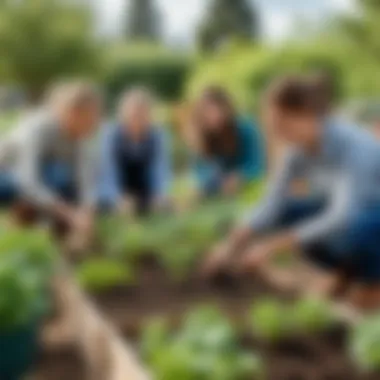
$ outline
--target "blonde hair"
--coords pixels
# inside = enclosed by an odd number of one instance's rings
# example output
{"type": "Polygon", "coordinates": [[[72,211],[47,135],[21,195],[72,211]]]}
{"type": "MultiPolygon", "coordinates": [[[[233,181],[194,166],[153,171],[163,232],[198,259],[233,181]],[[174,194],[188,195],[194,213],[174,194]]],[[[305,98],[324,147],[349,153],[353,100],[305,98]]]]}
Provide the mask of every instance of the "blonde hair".
{"type": "Polygon", "coordinates": [[[149,109],[154,109],[155,100],[153,94],[147,89],[143,87],[136,87],[127,90],[121,95],[118,106],[118,114],[121,119],[129,107],[136,106],[143,106],[149,109]]]}
{"type": "Polygon", "coordinates": [[[54,85],[49,92],[47,98],[47,103],[49,107],[59,110],[85,106],[91,104],[102,104],[103,98],[100,90],[94,83],[85,81],[71,81],[69,82],[64,82],[54,85]]]}

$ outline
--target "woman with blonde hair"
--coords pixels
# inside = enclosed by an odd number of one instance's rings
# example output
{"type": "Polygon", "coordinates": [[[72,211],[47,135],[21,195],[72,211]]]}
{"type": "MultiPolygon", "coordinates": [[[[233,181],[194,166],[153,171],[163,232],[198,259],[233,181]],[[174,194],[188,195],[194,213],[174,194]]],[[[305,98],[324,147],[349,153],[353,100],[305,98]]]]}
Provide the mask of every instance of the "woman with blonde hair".
{"type": "Polygon", "coordinates": [[[167,199],[171,176],[169,151],[165,133],[156,123],[153,116],[154,102],[152,95],[148,90],[141,88],[135,88],[125,92],[120,99],[119,109],[117,121],[105,129],[102,139],[102,171],[99,198],[102,208],[117,210],[123,214],[134,212],[145,214],[153,208],[161,207],[167,199]]]}
{"type": "Polygon", "coordinates": [[[91,225],[92,213],[96,200],[94,192],[96,181],[95,174],[96,166],[90,141],[101,121],[102,105],[102,97],[96,86],[91,83],[79,81],[61,83],[52,90],[45,105],[21,122],[22,123],[0,142],[0,164],[12,179],[8,186],[7,201],[19,205],[16,209],[31,209],[48,215],[80,234],[91,225]]]}

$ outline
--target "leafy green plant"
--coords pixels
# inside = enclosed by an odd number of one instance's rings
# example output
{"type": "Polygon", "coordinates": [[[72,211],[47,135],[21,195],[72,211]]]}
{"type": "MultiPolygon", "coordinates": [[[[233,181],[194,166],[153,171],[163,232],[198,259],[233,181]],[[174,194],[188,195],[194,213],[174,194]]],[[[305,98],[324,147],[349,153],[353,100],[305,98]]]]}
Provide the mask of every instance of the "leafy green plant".
{"type": "Polygon", "coordinates": [[[177,242],[176,245],[172,244],[165,250],[159,255],[159,259],[162,264],[172,279],[179,281],[191,272],[194,268],[198,256],[195,251],[191,244],[177,242]]]}
{"type": "Polygon", "coordinates": [[[287,307],[282,303],[276,300],[268,299],[264,299],[256,302],[253,306],[250,313],[250,322],[251,328],[255,335],[266,340],[273,341],[277,341],[288,335],[290,331],[290,326],[289,313],[287,307]]]}
{"type": "Polygon", "coordinates": [[[187,317],[182,327],[176,333],[172,333],[166,323],[160,320],[150,324],[144,332],[142,339],[142,346],[143,352],[157,379],[164,380],[194,380],[234,380],[255,378],[260,379],[263,375],[263,367],[260,358],[253,353],[247,352],[239,346],[237,334],[228,320],[216,309],[208,307],[193,311],[187,317]]]}
{"type": "Polygon", "coordinates": [[[365,371],[375,371],[380,370],[380,315],[376,314],[368,317],[358,324],[354,326],[350,336],[350,341],[349,345],[351,354],[356,363],[365,371]]]}
{"type": "Polygon", "coordinates": [[[47,288],[49,280],[54,268],[55,248],[46,232],[41,230],[34,230],[14,229],[0,235],[0,332],[15,330],[39,319],[46,310],[48,306],[47,297],[47,288]]]}
{"type": "Polygon", "coordinates": [[[294,302],[289,304],[273,299],[266,299],[256,302],[251,309],[250,318],[251,327],[255,335],[259,336],[267,340],[275,342],[284,338],[287,338],[290,334],[294,335],[301,334],[314,334],[325,330],[333,324],[335,320],[328,302],[323,300],[308,297],[302,298],[294,302]]]}
{"type": "Polygon", "coordinates": [[[335,319],[331,311],[330,305],[327,301],[320,299],[307,297],[309,298],[303,298],[297,301],[292,307],[290,311],[291,315],[291,323],[295,332],[308,333],[314,333],[324,331],[334,323],[335,319]]]}
{"type": "Polygon", "coordinates": [[[77,268],[76,275],[78,281],[82,287],[89,291],[96,291],[96,292],[108,289],[120,285],[129,285],[134,283],[134,275],[132,269],[126,264],[113,260],[101,258],[88,260],[77,268]]]}

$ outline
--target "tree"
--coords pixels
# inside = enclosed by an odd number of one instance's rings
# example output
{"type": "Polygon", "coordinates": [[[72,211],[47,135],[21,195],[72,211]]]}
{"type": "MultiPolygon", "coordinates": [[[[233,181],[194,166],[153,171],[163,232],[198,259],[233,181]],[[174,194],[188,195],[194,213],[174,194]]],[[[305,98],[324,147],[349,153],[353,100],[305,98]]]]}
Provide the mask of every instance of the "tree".
{"type": "Polygon", "coordinates": [[[91,20],[89,16],[90,12],[85,8],[75,3],[64,0],[0,0],[0,79],[3,83],[7,83],[19,85],[25,89],[30,97],[34,99],[39,97],[51,81],[68,76],[88,74],[94,70],[97,62],[97,55],[91,20]]]}
{"type": "Polygon", "coordinates": [[[256,10],[249,0],[212,0],[205,18],[200,28],[199,35],[199,41],[200,45],[203,50],[214,50],[227,40],[233,37],[250,40],[258,37],[259,29],[259,22],[256,10]]]}
{"type": "Polygon", "coordinates": [[[132,0],[127,15],[128,20],[127,25],[127,35],[129,39],[150,41],[150,42],[159,40],[161,36],[161,31],[160,14],[153,0],[132,0]]]}

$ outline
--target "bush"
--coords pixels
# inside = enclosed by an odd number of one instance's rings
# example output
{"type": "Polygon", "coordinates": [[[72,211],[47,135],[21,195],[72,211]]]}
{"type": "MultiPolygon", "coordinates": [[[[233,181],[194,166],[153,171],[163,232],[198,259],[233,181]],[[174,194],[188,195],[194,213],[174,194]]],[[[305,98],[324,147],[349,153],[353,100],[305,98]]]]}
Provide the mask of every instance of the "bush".
{"type": "Polygon", "coordinates": [[[176,100],[182,96],[183,89],[191,64],[189,57],[183,54],[177,53],[155,45],[143,45],[121,45],[113,47],[108,53],[109,57],[104,78],[106,88],[112,103],[126,87],[137,85],[145,86],[152,90],[161,100],[168,101],[176,100]]]}
{"type": "Polygon", "coordinates": [[[222,51],[218,55],[199,61],[188,82],[187,93],[190,98],[196,96],[203,88],[211,83],[221,85],[231,92],[238,104],[245,110],[251,110],[258,107],[263,91],[273,79],[284,74],[298,73],[307,73],[313,71],[322,71],[328,73],[336,82],[336,91],[339,96],[344,92],[349,72],[346,68],[345,56],[341,50],[326,44],[311,41],[309,45],[286,46],[280,49],[266,48],[251,45],[241,46],[232,46],[222,51]]]}

